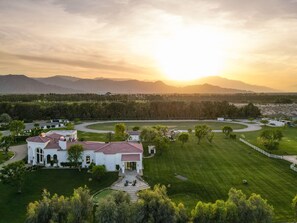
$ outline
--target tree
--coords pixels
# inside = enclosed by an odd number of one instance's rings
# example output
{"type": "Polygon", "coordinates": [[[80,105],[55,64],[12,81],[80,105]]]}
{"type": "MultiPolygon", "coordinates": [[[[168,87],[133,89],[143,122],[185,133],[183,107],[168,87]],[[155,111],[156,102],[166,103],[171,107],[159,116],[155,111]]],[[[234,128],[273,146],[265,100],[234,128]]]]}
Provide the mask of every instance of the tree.
{"type": "Polygon", "coordinates": [[[152,143],[156,137],[161,136],[160,132],[158,132],[158,130],[154,128],[146,127],[148,128],[144,128],[141,132],[140,135],[141,141],[145,142],[152,143]]]}
{"type": "Polygon", "coordinates": [[[192,133],[192,129],[190,127],[188,130],[189,135],[190,134],[192,133]]]}
{"type": "Polygon", "coordinates": [[[13,142],[13,137],[11,136],[3,136],[0,141],[0,149],[1,147],[6,155],[7,155],[10,147],[13,142]]]}
{"type": "Polygon", "coordinates": [[[117,138],[119,140],[125,140],[127,138],[126,129],[126,125],[123,123],[117,123],[115,126],[115,138],[117,138]]]}
{"type": "Polygon", "coordinates": [[[248,199],[242,191],[231,188],[228,194],[228,198],[226,201],[218,200],[214,203],[206,203],[199,201],[196,206],[191,212],[193,223],[202,223],[215,222],[228,223],[232,222],[237,223],[237,222],[244,223],[254,223],[263,222],[267,223],[272,222],[273,211],[273,207],[268,204],[260,195],[252,194],[248,199]]]}
{"type": "Polygon", "coordinates": [[[73,123],[72,122],[68,122],[70,123],[67,123],[65,127],[66,127],[67,130],[74,130],[75,127],[73,123]]]}
{"type": "Polygon", "coordinates": [[[160,132],[162,136],[166,136],[166,135],[168,132],[168,127],[163,125],[154,125],[156,126],[151,127],[155,129],[159,132],[160,132]]]}
{"type": "Polygon", "coordinates": [[[169,139],[166,137],[160,136],[158,136],[154,138],[153,143],[154,144],[156,149],[161,153],[159,154],[162,154],[162,150],[168,148],[169,143],[169,139]]]}
{"type": "Polygon", "coordinates": [[[64,223],[78,223],[91,222],[92,218],[93,202],[90,193],[89,189],[86,187],[81,187],[74,190],[73,195],[69,197],[61,196],[55,194],[51,197],[50,193],[46,190],[43,191],[41,200],[32,202],[27,206],[27,214],[26,223],[37,223],[41,222],[46,223],[51,223],[55,222],[64,223]]]}
{"type": "Polygon", "coordinates": [[[136,204],[136,214],[137,222],[153,222],[157,223],[166,222],[187,222],[187,216],[182,204],[177,206],[173,201],[172,203],[171,199],[167,196],[166,186],[155,185],[153,190],[146,190],[139,192],[139,198],[136,204]]]}
{"type": "Polygon", "coordinates": [[[111,142],[112,140],[112,132],[107,132],[106,134],[106,138],[107,142],[111,142]]]}
{"type": "Polygon", "coordinates": [[[282,132],[279,130],[264,130],[260,135],[258,138],[259,143],[265,147],[266,149],[270,150],[274,150],[278,149],[279,143],[282,140],[283,136],[282,132]]]}
{"type": "Polygon", "coordinates": [[[22,134],[25,128],[25,125],[23,121],[18,120],[14,120],[10,122],[9,129],[11,133],[13,136],[17,136],[21,134],[21,132],[22,134]]]}
{"type": "Polygon", "coordinates": [[[233,132],[233,128],[229,126],[224,126],[222,129],[222,131],[225,135],[228,139],[229,138],[231,133],[233,132]]]}
{"type": "Polygon", "coordinates": [[[211,130],[212,132],[211,128],[206,125],[196,125],[195,128],[195,136],[196,136],[198,140],[198,144],[200,144],[200,141],[209,134],[210,134],[211,130]]]}
{"type": "Polygon", "coordinates": [[[213,139],[215,135],[214,132],[211,131],[210,130],[206,136],[207,139],[209,143],[212,143],[213,139]]]}
{"type": "Polygon", "coordinates": [[[97,179],[98,180],[99,180],[105,175],[106,171],[106,169],[104,165],[96,165],[92,167],[91,171],[93,178],[97,179]]]}
{"type": "Polygon", "coordinates": [[[134,131],[136,131],[140,130],[140,127],[139,126],[135,126],[131,129],[134,131]]]}
{"type": "Polygon", "coordinates": [[[0,180],[5,184],[11,184],[11,185],[16,187],[19,194],[20,193],[22,192],[22,187],[24,182],[26,170],[25,163],[22,161],[16,161],[18,162],[11,163],[4,166],[0,170],[0,180]]]}
{"type": "Polygon", "coordinates": [[[80,171],[80,163],[82,160],[83,150],[83,146],[79,144],[74,144],[76,145],[69,146],[71,147],[67,150],[68,158],[67,158],[69,162],[73,163],[80,171]]]}
{"type": "Polygon", "coordinates": [[[183,147],[184,143],[188,142],[189,138],[189,133],[183,132],[179,134],[178,137],[178,139],[181,143],[182,141],[182,145],[183,147]]]}
{"type": "Polygon", "coordinates": [[[6,113],[4,113],[0,115],[0,123],[2,123],[6,124],[10,123],[11,119],[12,120],[10,116],[6,113]]]}
{"type": "Polygon", "coordinates": [[[269,121],[265,119],[260,121],[265,127],[269,122],[269,121]]]}
{"type": "Polygon", "coordinates": [[[109,195],[98,203],[98,207],[96,209],[95,215],[96,217],[95,222],[102,223],[108,222],[115,223],[122,223],[135,222],[131,220],[133,218],[132,214],[134,207],[133,207],[128,194],[124,192],[120,191],[116,191],[109,195]]]}

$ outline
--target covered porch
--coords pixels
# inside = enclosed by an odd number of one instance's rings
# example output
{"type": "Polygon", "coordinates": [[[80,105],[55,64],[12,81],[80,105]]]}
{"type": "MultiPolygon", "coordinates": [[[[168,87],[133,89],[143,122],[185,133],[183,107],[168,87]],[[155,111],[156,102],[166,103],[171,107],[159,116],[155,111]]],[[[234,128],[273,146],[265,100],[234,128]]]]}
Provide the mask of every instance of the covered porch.
{"type": "Polygon", "coordinates": [[[140,159],[140,154],[122,154],[121,159],[121,171],[123,174],[128,171],[131,172],[131,171],[135,171],[139,174],[140,174],[142,169],[142,165],[140,159]]]}

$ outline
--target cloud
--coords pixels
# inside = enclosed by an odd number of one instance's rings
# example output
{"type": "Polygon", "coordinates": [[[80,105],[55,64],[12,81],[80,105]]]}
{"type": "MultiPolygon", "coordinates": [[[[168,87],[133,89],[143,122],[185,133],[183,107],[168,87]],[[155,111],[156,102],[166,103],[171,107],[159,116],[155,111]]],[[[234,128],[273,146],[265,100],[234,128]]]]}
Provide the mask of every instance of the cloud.
{"type": "Polygon", "coordinates": [[[245,77],[247,72],[260,74],[272,72],[272,67],[281,74],[277,75],[280,80],[282,75],[289,74],[293,76],[296,68],[295,63],[297,56],[296,50],[297,42],[297,1],[289,0],[251,0],[247,1],[231,0],[140,0],[109,0],[105,1],[91,0],[86,1],[76,0],[24,0],[20,1],[0,0],[0,37],[1,51],[10,53],[5,55],[0,54],[0,73],[11,69],[10,73],[25,71],[31,73],[47,74],[51,71],[63,73],[84,73],[116,75],[122,72],[129,77],[135,77],[141,79],[158,79],[163,77],[156,66],[152,51],[159,39],[165,38],[185,26],[191,27],[202,26],[217,28],[231,36],[235,37],[240,46],[236,47],[232,43],[230,50],[229,68],[226,72],[237,73],[237,78],[241,78],[241,71],[245,77]],[[242,71],[241,67],[245,67],[246,71],[242,71]]]}

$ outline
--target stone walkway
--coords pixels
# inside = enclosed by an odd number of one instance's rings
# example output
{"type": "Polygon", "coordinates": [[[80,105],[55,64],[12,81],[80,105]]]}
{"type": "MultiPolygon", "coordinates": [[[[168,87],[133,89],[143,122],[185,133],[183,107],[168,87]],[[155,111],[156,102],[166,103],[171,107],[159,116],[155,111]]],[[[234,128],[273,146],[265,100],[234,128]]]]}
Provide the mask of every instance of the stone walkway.
{"type": "Polygon", "coordinates": [[[20,145],[16,146],[11,146],[9,150],[13,152],[14,152],[14,157],[9,160],[1,164],[0,165],[0,169],[3,166],[8,164],[11,163],[22,160],[27,156],[27,145],[20,145]]]}
{"type": "Polygon", "coordinates": [[[142,190],[149,189],[150,187],[147,183],[141,180],[137,177],[137,173],[134,171],[126,171],[126,172],[123,178],[114,183],[111,187],[111,189],[116,190],[127,192],[130,196],[132,202],[136,202],[138,198],[137,196],[137,192],[142,190]],[[124,186],[126,181],[131,182],[128,186],[124,186]],[[132,183],[135,179],[136,181],[136,185],[132,187],[132,183]]]}

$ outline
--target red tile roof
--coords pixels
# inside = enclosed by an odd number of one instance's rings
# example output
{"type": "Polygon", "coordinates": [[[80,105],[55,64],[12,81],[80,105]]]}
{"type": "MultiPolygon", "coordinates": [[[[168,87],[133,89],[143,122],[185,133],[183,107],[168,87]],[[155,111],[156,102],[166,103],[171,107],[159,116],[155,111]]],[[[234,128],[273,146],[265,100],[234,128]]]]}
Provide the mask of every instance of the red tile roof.
{"type": "Polygon", "coordinates": [[[101,148],[95,151],[98,152],[103,152],[104,154],[108,154],[125,153],[141,153],[143,152],[143,148],[141,143],[123,142],[112,142],[106,144],[101,148]]]}
{"type": "Polygon", "coordinates": [[[59,143],[55,141],[52,140],[46,145],[45,149],[60,149],[59,143]]]}
{"type": "Polygon", "coordinates": [[[121,161],[140,161],[140,154],[123,154],[121,157],[121,161]]]}
{"type": "Polygon", "coordinates": [[[36,136],[34,137],[30,137],[25,140],[29,142],[30,142],[45,143],[49,141],[50,139],[51,141],[51,139],[47,137],[36,136]]]}
{"type": "Polygon", "coordinates": [[[62,137],[64,136],[56,133],[51,133],[53,134],[47,135],[48,138],[57,139],[58,140],[62,137]]]}

